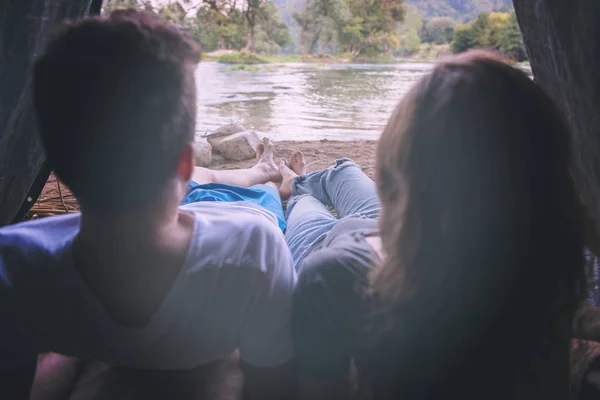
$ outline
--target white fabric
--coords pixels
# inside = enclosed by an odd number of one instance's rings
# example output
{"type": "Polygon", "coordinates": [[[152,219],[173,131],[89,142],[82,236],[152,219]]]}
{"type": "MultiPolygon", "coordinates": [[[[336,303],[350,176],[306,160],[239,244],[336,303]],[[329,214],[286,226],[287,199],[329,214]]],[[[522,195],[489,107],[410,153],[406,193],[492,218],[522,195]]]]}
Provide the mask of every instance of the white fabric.
{"type": "Polygon", "coordinates": [[[202,202],[183,206],[195,214],[195,230],[186,262],[166,298],[149,323],[143,327],[126,327],[113,321],[80,278],[71,261],[71,244],[79,229],[80,214],[68,215],[27,222],[0,229],[0,368],[18,364],[21,357],[48,351],[100,360],[115,364],[138,368],[169,369],[192,368],[226,356],[238,347],[245,362],[258,367],[272,367],[289,361],[292,357],[291,318],[292,296],[296,281],[292,258],[273,214],[251,203],[202,202]]]}

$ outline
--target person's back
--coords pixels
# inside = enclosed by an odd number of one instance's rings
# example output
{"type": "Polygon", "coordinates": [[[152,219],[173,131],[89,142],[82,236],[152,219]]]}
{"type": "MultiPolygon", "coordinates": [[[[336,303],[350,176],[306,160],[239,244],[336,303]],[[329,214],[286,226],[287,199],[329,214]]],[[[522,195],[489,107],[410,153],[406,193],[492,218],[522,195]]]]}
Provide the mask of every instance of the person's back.
{"type": "Polygon", "coordinates": [[[298,263],[299,275],[294,307],[295,346],[300,374],[300,395],[307,400],[341,398],[347,394],[351,359],[357,368],[359,388],[377,399],[495,399],[566,398],[568,393],[568,357],[571,323],[583,290],[583,242],[579,201],[571,175],[569,132],[553,102],[525,74],[487,53],[474,53],[447,58],[422,78],[398,104],[377,145],[376,182],[381,211],[368,179],[353,163],[342,160],[325,171],[292,173],[282,167],[284,182],[291,182],[286,236],[298,263]],[[314,224],[319,208],[326,210],[325,204],[344,209],[351,204],[378,211],[340,220],[327,216],[324,224],[314,224]],[[347,169],[347,180],[337,179],[347,169]],[[305,202],[299,211],[296,203],[305,202]]]}
{"type": "Polygon", "coordinates": [[[179,207],[194,171],[191,144],[195,130],[196,96],[194,73],[200,55],[198,47],[175,27],[166,24],[151,14],[127,11],[105,18],[90,19],[65,27],[36,64],[34,80],[35,105],[42,141],[57,176],[72,190],[82,207],[82,213],[8,226],[0,230],[0,376],[4,394],[19,389],[25,398],[37,354],[48,351],[101,360],[128,367],[150,369],[189,369],[223,358],[239,347],[245,369],[247,396],[280,396],[293,390],[291,362],[293,352],[290,333],[291,299],[296,279],[290,254],[274,214],[250,202],[201,202],[179,207]]]}
{"type": "Polygon", "coordinates": [[[359,362],[374,385],[377,398],[435,399],[439,398],[488,399],[568,398],[568,344],[575,310],[584,294],[581,208],[573,180],[568,128],[550,98],[522,72],[487,54],[471,53],[444,60],[412,89],[396,109],[379,142],[376,181],[382,203],[381,234],[385,260],[375,272],[371,288],[375,301],[371,335],[359,362]]]}

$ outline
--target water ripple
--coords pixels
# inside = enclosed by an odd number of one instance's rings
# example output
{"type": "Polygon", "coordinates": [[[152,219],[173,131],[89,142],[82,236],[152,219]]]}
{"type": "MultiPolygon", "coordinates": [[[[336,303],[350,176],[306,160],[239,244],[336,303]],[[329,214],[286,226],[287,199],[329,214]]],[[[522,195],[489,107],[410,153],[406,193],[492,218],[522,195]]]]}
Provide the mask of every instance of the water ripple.
{"type": "Polygon", "coordinates": [[[416,80],[431,68],[432,64],[370,65],[359,64],[318,66],[307,64],[294,64],[270,65],[257,71],[232,71],[229,67],[214,63],[200,63],[197,72],[198,96],[198,119],[197,132],[205,132],[226,123],[239,122],[251,129],[277,140],[310,140],[323,139],[340,140],[377,139],[396,104],[416,80]]]}

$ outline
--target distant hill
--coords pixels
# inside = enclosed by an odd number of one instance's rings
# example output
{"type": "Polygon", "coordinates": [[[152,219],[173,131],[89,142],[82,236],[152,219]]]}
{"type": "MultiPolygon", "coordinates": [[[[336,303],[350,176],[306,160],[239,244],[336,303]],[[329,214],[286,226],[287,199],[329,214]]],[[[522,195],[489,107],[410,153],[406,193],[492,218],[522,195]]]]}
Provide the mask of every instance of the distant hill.
{"type": "Polygon", "coordinates": [[[509,11],[513,9],[512,0],[407,0],[408,4],[414,6],[424,18],[448,16],[458,21],[467,21],[475,18],[480,12],[501,11],[509,11]]]}

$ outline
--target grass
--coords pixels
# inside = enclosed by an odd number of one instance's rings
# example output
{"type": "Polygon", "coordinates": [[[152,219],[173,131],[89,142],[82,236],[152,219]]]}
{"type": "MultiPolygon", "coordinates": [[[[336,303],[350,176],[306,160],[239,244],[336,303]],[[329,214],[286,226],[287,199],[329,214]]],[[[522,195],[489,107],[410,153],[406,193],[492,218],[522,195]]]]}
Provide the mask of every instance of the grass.
{"type": "Polygon", "coordinates": [[[321,67],[327,64],[365,63],[378,64],[392,64],[416,62],[420,63],[425,62],[431,62],[440,51],[437,47],[434,52],[429,48],[423,49],[411,57],[399,58],[389,55],[383,55],[371,57],[363,56],[354,57],[349,53],[342,53],[335,55],[323,54],[325,55],[291,55],[287,54],[279,55],[258,55],[250,53],[240,52],[225,54],[219,56],[207,54],[203,54],[203,60],[236,65],[229,70],[236,71],[244,70],[248,71],[253,70],[243,66],[262,64],[306,63],[311,63],[321,67]]]}
{"type": "Polygon", "coordinates": [[[263,59],[253,54],[239,52],[241,53],[236,53],[226,54],[219,56],[217,60],[219,63],[232,64],[243,64],[248,65],[259,64],[263,64],[267,62],[263,59]]]}
{"type": "Polygon", "coordinates": [[[303,57],[299,55],[265,55],[260,57],[264,58],[263,59],[269,63],[293,63],[302,62],[301,58],[303,57]]]}

